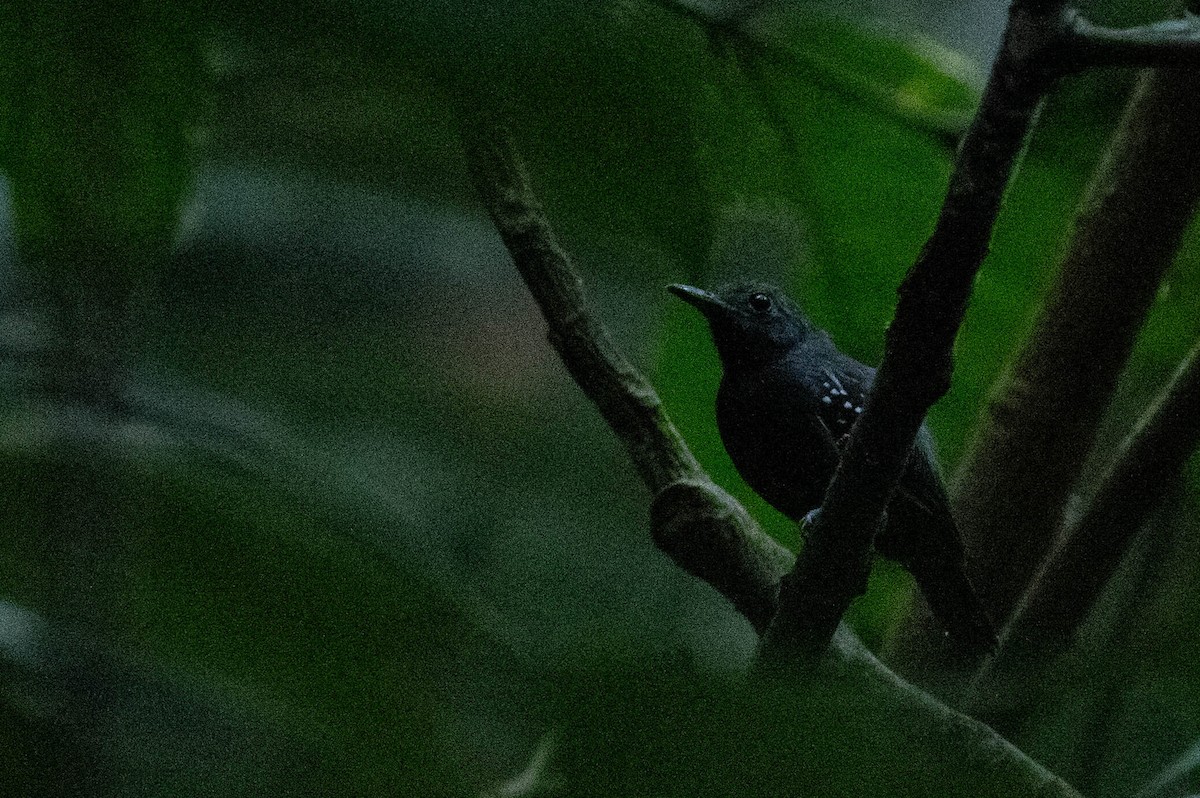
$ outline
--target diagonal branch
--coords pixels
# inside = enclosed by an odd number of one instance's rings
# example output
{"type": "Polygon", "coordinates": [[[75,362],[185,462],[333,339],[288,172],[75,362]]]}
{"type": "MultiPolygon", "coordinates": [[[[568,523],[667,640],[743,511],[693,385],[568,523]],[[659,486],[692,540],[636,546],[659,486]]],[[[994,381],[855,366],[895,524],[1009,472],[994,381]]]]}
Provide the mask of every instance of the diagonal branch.
{"type": "MultiPolygon", "coordinates": [[[[791,567],[791,553],[767,536],[736,501],[715,486],[696,462],[666,416],[652,387],[628,362],[586,305],[579,277],[557,241],[537,201],[506,129],[487,117],[464,121],[462,130],[469,171],[484,204],[550,327],[550,338],[574,378],[626,446],[640,474],[655,495],[652,514],[656,544],[684,570],[710,583],[734,603],[761,634],[776,611],[776,580],[791,567]]],[[[821,664],[827,676],[852,675],[884,710],[905,711],[920,721],[919,732],[959,746],[986,771],[1013,782],[1015,793],[1060,798],[1080,798],[1079,793],[986,726],[954,710],[897,676],[868,652],[852,633],[841,627],[821,664]]]]}
{"type": "Polygon", "coordinates": [[[523,279],[549,324],[548,338],[573,377],[621,439],[646,485],[655,493],[681,479],[695,475],[700,467],[662,410],[660,400],[644,377],[626,360],[604,328],[585,303],[582,282],[565,251],[557,241],[542,210],[529,187],[520,165],[511,155],[511,142],[489,135],[493,129],[489,122],[475,121],[464,126],[472,179],[523,279]]]}
{"type": "Polygon", "coordinates": [[[1020,673],[1025,686],[1019,696],[1008,696],[1003,709],[1006,716],[1018,719],[1030,710],[1030,702],[1036,701],[1048,668],[1068,646],[1131,545],[1135,537],[1200,444],[1200,344],[1196,344],[1164,392],[1140,420],[1101,480],[1100,486],[1079,521],[1068,530],[1035,579],[1004,634],[996,656],[976,679],[973,693],[986,697],[1009,674],[1020,673]]]}
{"type": "Polygon", "coordinates": [[[1051,9],[1032,11],[1019,4],[1013,5],[1004,39],[979,108],[961,146],[944,203],[934,231],[899,290],[899,303],[887,336],[884,358],[863,416],[855,426],[843,458],[795,568],[781,583],[780,610],[766,638],[765,656],[787,660],[796,650],[811,657],[824,649],[853,598],[864,592],[875,531],[904,468],[927,409],[948,390],[952,368],[952,348],[976,275],[985,257],[1002,199],[1042,99],[1054,78],[1045,71],[1046,49],[1056,42],[1059,31],[1059,5],[1051,3],[1051,9]]]}
{"type": "Polygon", "coordinates": [[[685,570],[711,583],[761,632],[774,614],[778,579],[792,555],[757,526],[741,506],[710,481],[663,410],[658,396],[644,376],[628,361],[586,303],[581,280],[565,250],[559,245],[528,181],[507,131],[490,117],[466,119],[461,126],[471,178],[517,268],[546,319],[549,339],[570,373],[629,452],[633,464],[654,497],[652,512],[656,544],[685,570]]]}
{"type": "Polygon", "coordinates": [[[1178,795],[1193,794],[1200,789],[1200,740],[1191,746],[1135,793],[1133,798],[1173,798],[1178,795]]]}

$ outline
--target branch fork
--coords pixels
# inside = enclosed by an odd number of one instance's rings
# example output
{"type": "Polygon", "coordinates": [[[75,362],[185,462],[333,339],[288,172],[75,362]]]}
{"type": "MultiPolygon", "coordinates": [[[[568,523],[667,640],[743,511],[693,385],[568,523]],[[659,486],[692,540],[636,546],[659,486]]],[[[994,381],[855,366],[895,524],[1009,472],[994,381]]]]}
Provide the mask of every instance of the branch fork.
{"type": "MultiPolygon", "coordinates": [[[[871,670],[933,714],[952,724],[973,723],[899,679],[852,640],[839,621],[852,600],[863,592],[875,534],[905,466],[927,409],[949,389],[953,346],[976,275],[985,258],[1000,205],[1044,97],[1057,79],[1088,67],[1112,65],[1200,65],[1200,30],[1192,17],[1123,30],[1098,27],[1058,0],[1019,0],[1013,5],[1003,44],[977,112],[960,146],[946,198],[933,232],[899,290],[899,302],[873,392],[853,432],[801,554],[789,568],[791,555],[762,532],[748,515],[703,473],[665,414],[650,384],[623,358],[601,324],[585,308],[580,280],[542,215],[504,127],[493,120],[467,122],[463,128],[473,180],[517,266],[551,327],[550,338],[570,371],[624,443],[654,498],[652,515],[654,540],[679,566],[720,590],[763,635],[762,659],[804,666],[832,660],[871,670]]],[[[1070,787],[1041,770],[978,723],[973,733],[1031,771],[1049,794],[1076,795],[1070,787]]]]}
{"type": "Polygon", "coordinates": [[[857,578],[833,585],[836,593],[821,596],[814,612],[812,594],[830,585],[827,576],[869,559],[879,521],[901,476],[927,409],[949,390],[953,347],[977,274],[986,256],[1001,203],[1046,93],[1060,77],[1087,66],[1127,63],[1200,63],[1200,31],[1191,17],[1123,31],[1092,26],[1078,11],[1056,0],[1019,0],[1011,7],[1008,28],[977,112],[959,148],[944,204],[933,232],[898,291],[899,303],[886,337],[885,354],[863,414],[854,429],[806,545],[786,581],[796,583],[781,592],[779,614],[765,640],[765,647],[816,653],[828,643],[846,609],[861,589],[857,578]]]}

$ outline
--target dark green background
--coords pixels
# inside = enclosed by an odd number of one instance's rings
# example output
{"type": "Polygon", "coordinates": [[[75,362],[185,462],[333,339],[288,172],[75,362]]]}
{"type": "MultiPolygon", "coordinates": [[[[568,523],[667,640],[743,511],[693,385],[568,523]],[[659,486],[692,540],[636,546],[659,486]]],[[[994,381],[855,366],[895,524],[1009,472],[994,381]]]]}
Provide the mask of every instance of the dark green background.
{"type": "MultiPolygon", "coordinates": [[[[797,531],[747,490],[724,457],[711,413],[719,369],[699,317],[663,293],[665,283],[756,275],[784,283],[847,352],[875,363],[899,281],[932,227],[949,171],[953,142],[972,112],[987,67],[960,53],[988,52],[988,37],[935,43],[903,22],[968,11],[952,3],[840,14],[801,3],[772,4],[748,27],[774,48],[771,58],[740,58],[737,44],[654,2],[507,3],[305,2],[282,5],[100,3],[81,19],[74,4],[24,3],[0,13],[0,162],[7,180],[0,457],[0,655],[2,781],[16,795],[42,784],[38,640],[56,616],[41,551],[55,458],[20,343],[40,318],[26,305],[27,286],[100,278],[114,294],[141,293],[134,419],[102,454],[119,483],[122,550],[110,554],[120,587],[113,604],[116,695],[104,737],[118,795],[476,794],[523,770],[540,739],[549,747],[551,782],[577,794],[931,794],[1007,794],[956,765],[959,759],[839,684],[818,688],[797,704],[794,690],[749,689],[736,678],[754,650],[751,630],[713,591],[683,575],[653,549],[647,531],[648,498],[622,451],[545,343],[542,322],[470,191],[453,125],[456,103],[487,102],[508,114],[550,218],[574,256],[600,313],[634,361],[648,372],[697,457],[780,539],[794,546],[797,531]]],[[[1093,795],[1122,795],[1142,784],[1198,737],[1195,476],[1142,544],[1153,578],[1130,563],[1033,726],[1015,742],[1093,795]]],[[[961,456],[992,380],[1025,329],[1132,75],[1115,71],[1070,81],[1051,98],[1005,208],[958,343],[953,391],[929,415],[948,474],[961,456]]],[[[1197,243],[1192,233],[1156,305],[1103,437],[1110,449],[1200,332],[1197,243]]],[[[880,643],[909,601],[906,577],[883,565],[850,619],[871,645],[880,643]]],[[[1109,23],[1154,18],[1162,8],[1127,4],[1094,10],[1109,23]]]]}

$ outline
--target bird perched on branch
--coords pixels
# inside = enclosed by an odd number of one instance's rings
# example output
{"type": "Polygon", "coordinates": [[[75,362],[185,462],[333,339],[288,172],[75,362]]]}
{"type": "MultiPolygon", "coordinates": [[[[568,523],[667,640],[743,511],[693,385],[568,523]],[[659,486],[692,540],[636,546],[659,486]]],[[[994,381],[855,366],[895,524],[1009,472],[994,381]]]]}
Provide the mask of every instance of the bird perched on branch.
{"type": "MultiPolygon", "coordinates": [[[[775,287],[753,283],[731,286],[712,293],[686,285],[669,285],[669,291],[697,308],[707,319],[724,371],[717,397],[717,424],[727,452],[745,481],[772,506],[797,522],[819,506],[840,459],[841,449],[864,407],[876,371],[839,351],[827,333],[815,327],[795,304],[775,287]]],[[[876,551],[902,564],[913,576],[942,627],[964,653],[976,655],[991,651],[997,643],[992,626],[965,574],[963,547],[934,455],[930,433],[923,425],[905,472],[888,507],[886,525],[876,538],[876,551]]]]}

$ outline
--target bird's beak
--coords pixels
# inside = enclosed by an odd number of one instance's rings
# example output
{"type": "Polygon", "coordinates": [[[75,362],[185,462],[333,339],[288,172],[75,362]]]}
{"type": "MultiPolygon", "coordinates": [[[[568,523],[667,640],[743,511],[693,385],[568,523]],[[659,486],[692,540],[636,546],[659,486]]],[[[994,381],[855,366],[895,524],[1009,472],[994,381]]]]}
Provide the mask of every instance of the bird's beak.
{"type": "Polygon", "coordinates": [[[708,318],[712,318],[714,314],[728,309],[725,303],[712,293],[692,286],[681,284],[672,284],[667,287],[668,291],[695,307],[708,318]]]}

